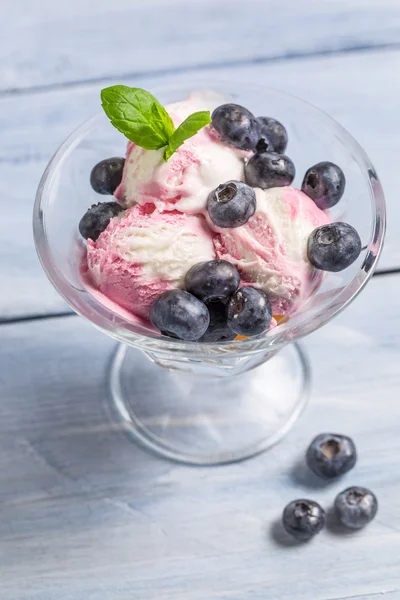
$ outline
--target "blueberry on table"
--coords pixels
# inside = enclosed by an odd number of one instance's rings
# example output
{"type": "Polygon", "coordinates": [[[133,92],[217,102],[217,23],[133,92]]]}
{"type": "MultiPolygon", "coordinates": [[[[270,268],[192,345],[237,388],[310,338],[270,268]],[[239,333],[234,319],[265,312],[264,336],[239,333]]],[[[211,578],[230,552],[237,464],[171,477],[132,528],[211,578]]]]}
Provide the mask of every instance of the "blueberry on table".
{"type": "Polygon", "coordinates": [[[307,450],[306,457],[307,466],[318,476],[325,479],[331,479],[344,474],[351,470],[355,465],[357,458],[357,454],[355,445],[351,438],[346,436],[337,434],[323,433],[314,438],[307,450]]]}
{"type": "Polygon", "coordinates": [[[228,304],[228,324],[232,331],[239,335],[248,336],[253,336],[264,332],[270,324],[272,319],[272,312],[271,305],[267,296],[263,291],[253,287],[248,286],[240,289],[232,296],[228,304]]]}
{"type": "Polygon", "coordinates": [[[240,181],[231,180],[219,186],[209,194],[207,202],[207,208],[211,221],[220,228],[234,228],[245,224],[255,212],[256,208],[256,196],[254,191],[251,187],[240,181]]]}
{"type": "Polygon", "coordinates": [[[227,321],[227,309],[226,305],[218,301],[206,303],[210,314],[210,323],[208,328],[202,337],[197,341],[202,342],[214,342],[231,341],[236,338],[236,333],[229,328],[227,321]]]}
{"type": "Polygon", "coordinates": [[[357,530],[362,528],[375,518],[378,508],[378,504],[377,499],[373,492],[366,488],[353,486],[355,487],[350,487],[339,494],[335,500],[335,508],[338,517],[344,526],[351,529],[357,530]]]}
{"type": "Polygon", "coordinates": [[[186,290],[204,302],[212,300],[227,300],[238,288],[240,284],[240,276],[236,268],[230,262],[223,260],[213,260],[199,263],[193,266],[187,273],[185,279],[185,286],[186,290]]]}
{"type": "Polygon", "coordinates": [[[237,148],[245,150],[254,150],[260,138],[259,126],[255,117],[250,111],[239,105],[230,103],[219,106],[212,112],[212,126],[218,133],[223,141],[237,148]]]}
{"type": "Polygon", "coordinates": [[[318,269],[333,272],[338,272],[350,266],[358,257],[361,251],[362,244],[359,236],[356,230],[349,224],[342,222],[337,222],[321,226],[315,229],[309,236],[307,250],[308,258],[312,265],[318,269]]]}
{"type": "Polygon", "coordinates": [[[299,541],[308,541],[321,531],[325,524],[325,512],[319,504],[311,500],[305,499],[299,499],[291,502],[284,508],[282,519],[283,525],[287,532],[299,541]]]}
{"type": "Polygon", "coordinates": [[[308,169],[303,180],[301,189],[305,194],[311,198],[320,209],[325,210],[335,206],[339,201],[343,195],[345,188],[346,180],[343,172],[339,166],[331,162],[321,162],[308,169]]]}
{"type": "Polygon", "coordinates": [[[295,167],[290,158],[285,155],[272,152],[258,153],[251,157],[245,166],[245,177],[246,183],[253,187],[258,187],[263,189],[267,189],[277,187],[290,186],[295,176],[295,167]]]}
{"type": "Polygon", "coordinates": [[[105,195],[113,195],[116,189],[121,182],[125,159],[120,157],[113,157],[101,161],[94,166],[90,175],[90,182],[91,186],[95,192],[105,195]]]}
{"type": "Polygon", "coordinates": [[[106,203],[100,203],[92,205],[81,219],[79,223],[79,230],[81,235],[86,239],[91,239],[95,242],[101,233],[106,229],[111,219],[116,216],[122,211],[124,210],[117,202],[108,202],[106,203]]]}
{"type": "Polygon", "coordinates": [[[259,126],[260,134],[260,139],[257,145],[257,150],[260,152],[267,150],[282,154],[283,154],[287,146],[288,141],[288,137],[286,129],[278,120],[267,117],[257,117],[257,122],[259,126]]]}
{"type": "Polygon", "coordinates": [[[206,305],[188,292],[177,289],[174,289],[163,293],[152,303],[150,317],[152,324],[165,335],[183,340],[191,341],[195,341],[202,337],[208,328],[210,320],[210,315],[206,305]]]}

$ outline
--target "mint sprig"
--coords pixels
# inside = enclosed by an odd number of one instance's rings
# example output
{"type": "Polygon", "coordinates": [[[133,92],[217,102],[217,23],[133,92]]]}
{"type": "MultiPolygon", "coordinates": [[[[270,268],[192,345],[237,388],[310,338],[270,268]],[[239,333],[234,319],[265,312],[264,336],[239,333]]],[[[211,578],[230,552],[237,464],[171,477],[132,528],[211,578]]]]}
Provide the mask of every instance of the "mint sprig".
{"type": "Polygon", "coordinates": [[[117,85],[106,88],[101,91],[102,107],[113,125],[131,141],[148,150],[153,150],[161,148],[166,145],[174,130],[174,126],[172,120],[162,105],[148,92],[139,88],[132,88],[122,85],[117,85]]]}
{"type": "Polygon", "coordinates": [[[201,111],[192,114],[175,129],[173,122],[167,111],[151,93],[139,88],[133,88],[123,85],[118,85],[105,88],[101,91],[102,106],[112,125],[137,145],[148,150],[154,150],[166,147],[163,159],[168,160],[184,141],[194,135],[204,126],[211,122],[210,111],[201,111]]]}
{"type": "Polygon", "coordinates": [[[177,148],[183,144],[185,140],[193,136],[203,127],[211,122],[210,111],[200,111],[192,114],[183,121],[172,134],[169,139],[168,145],[165,151],[164,156],[166,162],[170,157],[177,149],[177,148]]]}

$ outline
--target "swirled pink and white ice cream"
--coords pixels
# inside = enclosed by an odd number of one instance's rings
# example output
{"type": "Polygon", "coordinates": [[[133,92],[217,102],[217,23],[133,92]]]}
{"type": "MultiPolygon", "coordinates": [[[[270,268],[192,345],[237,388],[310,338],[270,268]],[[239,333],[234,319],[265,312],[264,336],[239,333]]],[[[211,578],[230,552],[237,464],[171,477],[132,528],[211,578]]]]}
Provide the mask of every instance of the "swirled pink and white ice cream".
{"type": "Polygon", "coordinates": [[[323,273],[312,266],[307,257],[307,241],[310,234],[316,227],[330,222],[329,217],[315,205],[311,199],[300,191],[290,187],[280,187],[267,190],[256,189],[257,211],[244,226],[226,230],[220,229],[214,234],[213,239],[217,257],[229,261],[238,268],[243,284],[253,285],[266,292],[272,304],[273,314],[284,315],[291,313],[314,293],[322,281],[323,273]]]}
{"type": "MultiPolygon", "coordinates": [[[[230,179],[244,180],[244,157],[250,153],[235,148],[219,140],[212,128],[205,127],[179,147],[166,163],[163,158],[163,150],[148,151],[130,142],[128,143],[126,160],[121,184],[116,191],[116,196],[124,207],[129,207],[135,204],[153,204],[160,210],[177,210],[184,213],[192,214],[205,213],[208,194],[221,183],[230,179]]],[[[166,106],[175,125],[179,125],[189,114],[199,110],[211,110],[223,101],[223,97],[212,93],[202,94],[194,93],[185,101],[166,106]]]]}
{"type": "Polygon", "coordinates": [[[171,289],[183,287],[184,276],[189,268],[198,262],[211,260],[215,258],[212,234],[202,216],[189,215],[175,211],[160,213],[151,204],[134,206],[112,220],[106,229],[95,242],[89,239],[87,245],[87,264],[93,283],[106,296],[124,308],[140,317],[148,319],[151,304],[162,293],[171,289]]]}

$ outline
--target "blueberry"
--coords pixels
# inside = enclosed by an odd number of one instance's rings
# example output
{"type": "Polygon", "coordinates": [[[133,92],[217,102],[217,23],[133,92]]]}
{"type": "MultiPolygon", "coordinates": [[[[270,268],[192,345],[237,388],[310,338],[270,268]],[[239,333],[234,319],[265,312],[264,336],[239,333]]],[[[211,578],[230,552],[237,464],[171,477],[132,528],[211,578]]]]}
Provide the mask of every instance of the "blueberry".
{"type": "Polygon", "coordinates": [[[210,319],[210,315],[206,305],[188,292],[177,289],[174,289],[163,293],[152,303],[150,318],[155,327],[168,336],[184,340],[193,341],[198,340],[206,331],[209,325],[210,319]]]}
{"type": "Polygon", "coordinates": [[[306,173],[302,185],[302,191],[313,200],[318,207],[323,210],[328,209],[336,205],[343,195],[346,183],[344,174],[340,167],[333,163],[329,162],[321,162],[311,167],[306,173]]]}
{"type": "Polygon", "coordinates": [[[357,458],[356,448],[354,443],[349,437],[341,435],[325,433],[317,436],[311,443],[306,454],[306,460],[309,467],[317,476],[327,479],[331,479],[344,474],[353,468],[356,462],[357,458]]]}
{"type": "Polygon", "coordinates": [[[227,300],[238,288],[240,284],[240,276],[236,268],[230,263],[224,260],[211,260],[213,261],[202,262],[195,265],[187,272],[185,279],[185,286],[186,290],[204,302],[212,300],[227,300]]]}
{"type": "Polygon", "coordinates": [[[311,500],[303,499],[299,499],[293,501],[286,506],[283,512],[282,522],[284,527],[288,533],[298,540],[305,541],[309,540],[322,530],[325,524],[325,512],[319,504],[311,500]]]}
{"type": "Polygon", "coordinates": [[[213,342],[230,341],[236,338],[236,333],[230,329],[227,323],[227,309],[226,305],[219,301],[215,301],[207,304],[210,315],[210,323],[206,333],[197,341],[204,342],[213,342]]]}
{"type": "Polygon", "coordinates": [[[356,230],[349,224],[342,222],[337,222],[321,226],[315,229],[309,236],[307,252],[309,261],[318,269],[326,271],[335,272],[341,271],[351,265],[358,257],[361,251],[362,244],[359,236],[356,230]]]}
{"type": "Polygon", "coordinates": [[[264,152],[253,155],[245,166],[245,177],[246,183],[254,187],[258,187],[263,189],[267,189],[277,187],[289,186],[292,182],[295,176],[295,167],[290,158],[285,155],[272,152],[264,152]]]}
{"type": "Polygon", "coordinates": [[[260,139],[257,145],[257,151],[262,152],[267,150],[282,154],[283,154],[287,146],[288,140],[287,132],[284,126],[278,121],[272,118],[266,117],[257,117],[257,121],[260,129],[260,139]]]}
{"type": "Polygon", "coordinates": [[[245,150],[254,150],[260,138],[259,126],[253,114],[245,108],[239,105],[230,103],[219,106],[212,112],[212,125],[218,133],[223,141],[237,148],[245,150]]]}
{"type": "Polygon", "coordinates": [[[207,202],[207,207],[209,215],[213,223],[219,227],[224,228],[231,228],[238,227],[245,224],[254,213],[256,209],[256,196],[254,190],[249,186],[239,181],[231,180],[219,186],[209,194],[207,202]]]}
{"type": "Polygon", "coordinates": [[[272,319],[272,312],[270,303],[265,293],[261,290],[251,287],[242,287],[233,295],[228,304],[228,324],[232,331],[240,335],[247,336],[252,336],[261,333],[267,329],[272,319]]]}
{"type": "Polygon", "coordinates": [[[378,504],[376,496],[368,489],[354,486],[345,490],[338,495],[335,500],[335,506],[336,512],[342,524],[351,529],[357,530],[362,528],[375,518],[378,508],[378,504]]]}
{"type": "Polygon", "coordinates": [[[111,219],[119,214],[123,209],[117,202],[108,202],[106,203],[100,203],[92,205],[81,219],[79,223],[79,230],[82,236],[86,239],[90,238],[95,242],[99,236],[107,227],[111,219]]]}
{"type": "Polygon", "coordinates": [[[125,159],[118,157],[113,157],[101,161],[94,166],[90,175],[90,183],[94,191],[100,194],[107,195],[112,195],[122,180],[122,175],[125,159]]]}

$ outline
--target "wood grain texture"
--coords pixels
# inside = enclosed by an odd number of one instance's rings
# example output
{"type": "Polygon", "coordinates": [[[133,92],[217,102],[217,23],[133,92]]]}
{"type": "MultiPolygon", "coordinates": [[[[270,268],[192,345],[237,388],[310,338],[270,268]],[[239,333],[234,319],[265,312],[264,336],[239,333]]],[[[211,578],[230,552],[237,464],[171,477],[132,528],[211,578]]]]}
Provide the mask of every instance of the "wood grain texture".
{"type": "MultiPolygon", "coordinates": [[[[43,314],[65,310],[65,305],[47,281],[34,252],[31,230],[31,213],[36,188],[47,162],[58,145],[79,123],[98,109],[100,84],[85,87],[0,99],[0,182],[1,200],[8,218],[0,220],[0,275],[8,292],[0,296],[0,319],[36,313],[43,314]]],[[[393,73],[397,72],[400,62],[400,52],[367,52],[358,55],[290,61],[285,63],[236,67],[208,71],[201,74],[201,80],[209,82],[219,78],[259,81],[304,97],[336,117],[360,142],[370,155],[382,179],[388,205],[389,221],[386,245],[380,264],[381,269],[400,267],[400,251],[399,238],[400,218],[398,196],[397,160],[400,150],[400,122],[398,118],[398,105],[400,101],[400,87],[394,85],[393,73]]],[[[155,79],[135,79],[133,83],[152,88],[162,82],[171,81],[169,75],[155,79]]],[[[199,76],[195,73],[174,76],[174,81],[195,79],[199,76]]]]}
{"type": "Polygon", "coordinates": [[[383,597],[400,598],[398,559],[400,551],[399,438],[400,405],[398,401],[400,347],[398,341],[400,318],[396,299],[400,293],[399,276],[375,278],[346,313],[309,338],[306,345],[313,366],[313,386],[310,406],[290,435],[276,447],[256,459],[229,467],[200,469],[178,466],[148,454],[130,442],[109,418],[105,371],[115,343],[75,317],[1,327],[0,357],[3,400],[0,405],[0,530],[1,596],[5,600],[77,600],[167,600],[176,599],[211,600],[322,600],[383,597]],[[277,524],[284,504],[297,496],[311,496],[329,508],[336,493],[353,482],[371,487],[379,496],[380,508],[376,521],[359,534],[343,535],[327,530],[311,543],[300,547],[293,545],[277,524]],[[312,436],[327,429],[353,435],[359,449],[359,463],[343,480],[325,486],[309,476],[299,463],[312,436]],[[382,297],[386,297],[385,319],[370,318],[382,312],[382,297]]]}
{"type": "Polygon", "coordinates": [[[3,0],[2,8],[6,18],[0,41],[0,90],[24,89],[91,80],[105,79],[130,74],[171,71],[210,65],[256,60],[267,60],[278,57],[347,50],[362,47],[396,45],[400,43],[400,6],[397,0],[314,0],[255,0],[244,3],[239,0],[204,0],[193,2],[182,0],[152,0],[144,3],[137,0],[100,0],[95,3],[89,0],[73,0],[63,3],[39,0],[34,3],[29,0],[3,0]]]}
{"type": "MultiPolygon", "coordinates": [[[[347,312],[306,341],[314,373],[311,404],[297,426],[283,442],[255,460],[222,468],[188,468],[160,460],[132,444],[109,416],[106,372],[114,343],[76,317],[0,325],[0,600],[223,600],[351,600],[400,599],[399,440],[400,405],[398,401],[400,345],[398,341],[400,276],[376,277],[347,312]],[[363,533],[343,536],[329,529],[307,546],[293,546],[277,524],[283,505],[295,497],[310,496],[329,507],[336,493],[352,482],[371,487],[379,495],[379,516],[363,533]],[[342,431],[354,437],[361,456],[355,470],[341,481],[325,487],[309,477],[300,462],[310,438],[324,430],[342,431]]],[[[396,0],[261,0],[244,3],[239,0],[146,0],[72,0],[63,3],[50,0],[3,0],[0,42],[0,187],[3,216],[0,222],[0,319],[51,314],[67,308],[45,278],[34,252],[31,230],[31,211],[37,183],[53,151],[71,130],[98,109],[98,93],[103,81],[133,83],[153,88],[159,82],[196,77],[259,80],[310,100],[337,118],[366,148],[381,175],[389,206],[389,230],[380,268],[400,268],[397,160],[400,151],[399,86],[400,3],[396,0]]]]}

